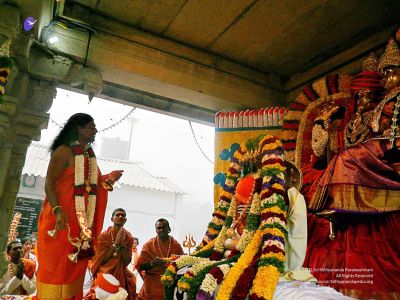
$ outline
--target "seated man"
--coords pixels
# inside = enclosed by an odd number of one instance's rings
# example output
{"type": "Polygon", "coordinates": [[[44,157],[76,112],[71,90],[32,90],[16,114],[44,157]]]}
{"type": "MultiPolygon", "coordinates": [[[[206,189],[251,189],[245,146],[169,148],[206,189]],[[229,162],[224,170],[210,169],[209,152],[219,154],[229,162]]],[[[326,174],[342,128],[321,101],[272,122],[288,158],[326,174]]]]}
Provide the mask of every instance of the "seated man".
{"type": "Polygon", "coordinates": [[[17,295],[29,295],[35,292],[36,288],[36,279],[35,274],[36,264],[33,262],[22,258],[22,243],[18,240],[14,240],[8,243],[6,252],[9,260],[8,269],[4,275],[0,279],[0,295],[10,294],[17,295]]]}
{"type": "Polygon", "coordinates": [[[136,266],[139,272],[144,271],[145,273],[143,286],[138,296],[138,299],[143,300],[163,300],[163,287],[160,280],[161,276],[164,272],[168,263],[167,259],[173,255],[183,255],[183,250],[180,244],[171,236],[169,234],[171,230],[169,223],[166,219],[158,219],[155,225],[157,236],[151,239],[143,245],[142,250],[138,259],[136,266]]]}
{"type": "MultiPolygon", "coordinates": [[[[98,237],[98,242],[95,246],[95,254],[91,264],[92,265],[91,270],[95,278],[98,272],[110,274],[116,277],[121,287],[127,290],[129,295],[127,299],[134,300],[135,296],[136,287],[134,286],[133,275],[127,268],[131,261],[132,255],[131,250],[133,243],[133,238],[130,232],[129,232],[123,227],[127,220],[125,210],[121,208],[118,208],[113,211],[111,219],[114,224],[115,225],[111,226],[98,237]]],[[[93,299],[94,294],[93,289],[95,287],[95,283],[89,294],[84,298],[89,299],[93,299]]]]}

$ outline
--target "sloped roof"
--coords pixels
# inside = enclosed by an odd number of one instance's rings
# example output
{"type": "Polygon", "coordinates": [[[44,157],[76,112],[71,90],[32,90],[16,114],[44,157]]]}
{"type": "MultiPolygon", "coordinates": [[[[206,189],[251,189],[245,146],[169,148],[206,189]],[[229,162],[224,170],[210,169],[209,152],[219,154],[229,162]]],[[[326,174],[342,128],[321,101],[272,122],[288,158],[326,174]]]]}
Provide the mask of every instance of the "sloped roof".
{"type": "MultiPolygon", "coordinates": [[[[137,163],[130,161],[108,158],[97,157],[98,164],[103,173],[105,174],[114,170],[124,170],[124,174],[118,182],[120,184],[125,185],[168,192],[182,194],[187,194],[176,185],[164,177],[156,177],[147,171],[137,163]]],[[[35,142],[32,142],[27,152],[25,163],[23,170],[23,174],[45,177],[50,158],[50,153],[48,147],[35,142]]]]}

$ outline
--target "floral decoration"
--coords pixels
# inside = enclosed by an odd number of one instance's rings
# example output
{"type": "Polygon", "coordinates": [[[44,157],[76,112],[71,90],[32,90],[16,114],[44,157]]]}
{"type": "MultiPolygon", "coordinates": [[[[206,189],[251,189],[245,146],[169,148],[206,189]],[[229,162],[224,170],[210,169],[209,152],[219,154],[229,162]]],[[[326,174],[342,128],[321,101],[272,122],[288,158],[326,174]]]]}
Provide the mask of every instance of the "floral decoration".
{"type": "Polygon", "coordinates": [[[89,145],[84,148],[78,142],[74,142],[71,147],[75,158],[74,190],[75,206],[76,215],[81,231],[79,239],[81,240],[83,250],[87,250],[90,246],[89,243],[92,237],[92,229],[96,206],[97,189],[98,171],[96,157],[93,150],[89,145]],[[85,192],[88,192],[88,198],[87,209],[85,203],[85,192]],[[88,159],[85,159],[85,155],[87,155],[88,159]]]}
{"type": "MultiPolygon", "coordinates": [[[[187,293],[187,299],[210,299],[215,295],[217,300],[244,299],[249,295],[251,299],[272,299],[280,274],[284,271],[286,226],[286,217],[288,206],[284,177],[285,165],[283,157],[283,148],[281,142],[275,137],[262,135],[241,145],[232,155],[228,174],[224,185],[224,189],[202,242],[193,256],[182,256],[169,266],[161,280],[166,288],[171,288],[175,281],[177,270],[185,266],[191,266],[177,282],[178,289],[187,293]],[[251,191],[246,187],[246,192],[240,201],[247,207],[251,202],[250,210],[247,215],[244,229],[234,249],[228,247],[226,243],[231,236],[228,231],[234,229],[236,224],[240,220],[236,219],[237,205],[235,190],[241,178],[250,173],[259,184],[255,190],[251,191]]],[[[169,291],[164,299],[171,299],[172,295],[169,291]]]]}

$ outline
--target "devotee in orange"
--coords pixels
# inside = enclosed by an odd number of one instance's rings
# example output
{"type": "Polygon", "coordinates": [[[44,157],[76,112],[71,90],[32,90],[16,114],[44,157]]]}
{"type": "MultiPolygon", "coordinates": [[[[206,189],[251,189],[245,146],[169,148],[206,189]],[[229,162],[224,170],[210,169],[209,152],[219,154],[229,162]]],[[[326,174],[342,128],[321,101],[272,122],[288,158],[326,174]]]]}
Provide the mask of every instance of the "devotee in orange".
{"type": "Polygon", "coordinates": [[[0,295],[10,294],[15,295],[27,295],[31,294],[36,290],[36,286],[35,275],[36,263],[26,259],[21,258],[23,254],[22,249],[22,243],[18,240],[14,240],[8,243],[6,253],[7,255],[7,259],[9,262],[7,270],[0,279],[0,295]]]}
{"type": "Polygon", "coordinates": [[[89,114],[78,113],[71,116],[51,146],[51,157],[47,172],[45,187],[46,194],[38,224],[38,245],[37,298],[42,299],[64,299],[82,299],[84,277],[89,258],[93,255],[93,245],[101,232],[107,203],[107,191],[104,184],[106,180],[117,181],[122,175],[122,171],[114,171],[107,175],[101,176],[91,144],[94,140],[97,130],[93,119],[89,114]]]}
{"type": "Polygon", "coordinates": [[[143,245],[140,255],[137,262],[137,267],[138,271],[144,271],[144,284],[138,296],[138,299],[143,300],[163,300],[163,286],[160,279],[168,264],[168,258],[172,255],[183,255],[183,250],[179,242],[169,235],[171,231],[169,223],[166,219],[159,219],[155,225],[157,236],[151,239],[143,245]]]}
{"type": "MultiPolygon", "coordinates": [[[[129,271],[127,267],[130,263],[132,258],[132,252],[133,238],[130,232],[123,227],[127,220],[125,210],[121,208],[118,208],[113,211],[111,219],[114,225],[107,228],[107,230],[100,234],[97,245],[95,247],[95,256],[93,257],[91,270],[94,277],[96,278],[98,273],[112,274],[117,279],[121,288],[125,289],[128,293],[128,300],[135,300],[136,288],[133,279],[133,274],[129,271]]],[[[97,286],[97,279],[96,279],[91,290],[85,299],[95,299],[95,289],[97,286]]]]}

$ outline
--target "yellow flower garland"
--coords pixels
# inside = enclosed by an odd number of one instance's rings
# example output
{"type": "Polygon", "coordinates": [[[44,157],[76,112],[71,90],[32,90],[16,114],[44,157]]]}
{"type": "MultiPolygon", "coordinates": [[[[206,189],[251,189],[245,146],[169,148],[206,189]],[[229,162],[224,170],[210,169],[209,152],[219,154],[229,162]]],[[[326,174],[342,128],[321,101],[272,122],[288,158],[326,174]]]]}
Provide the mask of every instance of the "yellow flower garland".
{"type": "Polygon", "coordinates": [[[215,300],[229,300],[230,296],[235,285],[240,276],[245,268],[250,264],[254,257],[258,252],[261,245],[262,237],[262,230],[257,230],[251,242],[246,248],[244,252],[240,257],[236,264],[232,267],[223,281],[217,293],[215,300]]]}
{"type": "Polygon", "coordinates": [[[258,270],[255,278],[253,281],[253,285],[250,290],[250,294],[256,294],[259,298],[268,300],[272,300],[278,282],[280,277],[280,273],[276,267],[271,265],[267,266],[261,266],[258,270]]]}
{"type": "MultiPolygon", "coordinates": [[[[263,237],[270,234],[285,239],[285,220],[286,212],[284,199],[281,193],[285,193],[285,187],[280,183],[274,183],[269,187],[269,183],[275,177],[279,182],[283,182],[285,167],[283,163],[282,145],[280,141],[271,136],[265,136],[258,141],[258,149],[253,141],[249,143],[249,149],[243,143],[234,154],[232,162],[230,166],[237,171],[237,175],[228,172],[228,177],[225,183],[226,189],[223,193],[214,212],[221,216],[213,216],[212,221],[202,242],[201,248],[193,254],[198,255],[212,249],[217,252],[223,253],[226,237],[227,223],[222,220],[222,216],[226,220],[233,217],[236,210],[236,201],[231,189],[235,186],[242,167],[248,160],[254,160],[263,155],[261,160],[263,164],[262,169],[263,178],[262,182],[267,188],[263,187],[258,200],[258,212],[266,215],[265,219],[261,219],[257,230],[249,233],[249,237],[253,235],[251,240],[243,242],[244,251],[234,266],[228,271],[217,292],[215,300],[229,300],[238,280],[257,254],[261,254],[257,271],[250,290],[250,294],[254,294],[259,299],[272,299],[280,274],[285,257],[285,253],[280,252],[276,253],[269,250],[265,247],[277,247],[284,252],[284,244],[280,240],[268,239],[263,242],[263,237]],[[211,236],[218,233],[217,237],[210,241],[207,234],[211,236]],[[274,216],[267,213],[275,213],[284,217],[274,216]],[[269,196],[270,191],[277,191],[269,196]],[[217,229],[216,225],[223,225],[223,226],[217,229]]],[[[192,264],[185,263],[192,266],[189,271],[185,273],[178,282],[178,289],[190,292],[193,298],[192,284],[196,279],[196,275],[215,262],[205,259],[205,261],[194,260],[192,264]]],[[[173,267],[168,267],[162,279],[170,283],[172,278],[171,272],[175,276],[177,270],[173,267]]],[[[207,286],[206,290],[213,290],[214,281],[206,282],[207,286]]],[[[181,268],[182,263],[176,261],[177,269],[181,268]]]]}

